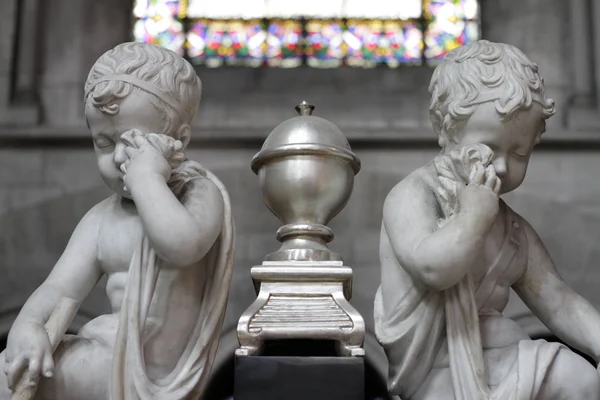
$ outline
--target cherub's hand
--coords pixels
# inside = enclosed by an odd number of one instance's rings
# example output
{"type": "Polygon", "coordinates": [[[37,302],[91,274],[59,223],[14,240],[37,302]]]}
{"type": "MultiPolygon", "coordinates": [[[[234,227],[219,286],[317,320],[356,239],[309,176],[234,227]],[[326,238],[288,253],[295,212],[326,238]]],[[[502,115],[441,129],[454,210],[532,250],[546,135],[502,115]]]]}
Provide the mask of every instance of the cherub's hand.
{"type": "Polygon", "coordinates": [[[127,145],[125,151],[129,159],[121,165],[121,170],[125,173],[124,180],[126,187],[130,187],[142,178],[151,175],[163,176],[165,182],[169,180],[173,168],[175,168],[183,161],[184,155],[182,149],[183,146],[181,142],[163,134],[157,134],[153,133],[147,134],[135,130],[123,133],[122,138],[127,145]]]}
{"type": "Polygon", "coordinates": [[[42,373],[44,377],[51,377],[53,373],[54,365],[51,346],[49,341],[48,334],[42,326],[34,323],[21,323],[23,324],[14,325],[9,334],[7,344],[4,370],[7,376],[9,389],[14,390],[22,375],[27,370],[29,383],[33,385],[37,384],[42,373]]]}
{"type": "Polygon", "coordinates": [[[498,215],[499,209],[499,194],[501,186],[501,181],[496,174],[493,165],[484,166],[481,162],[477,162],[474,166],[468,184],[459,190],[458,197],[459,195],[460,213],[467,213],[484,223],[493,223],[498,215]]]}

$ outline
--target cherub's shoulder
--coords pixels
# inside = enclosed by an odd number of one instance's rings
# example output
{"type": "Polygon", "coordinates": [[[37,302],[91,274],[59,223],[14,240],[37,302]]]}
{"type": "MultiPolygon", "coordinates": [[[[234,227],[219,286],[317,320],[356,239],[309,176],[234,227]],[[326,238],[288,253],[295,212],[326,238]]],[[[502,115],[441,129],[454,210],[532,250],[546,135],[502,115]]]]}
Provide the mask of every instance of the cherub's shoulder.
{"type": "Polygon", "coordinates": [[[414,171],[399,182],[393,187],[386,198],[385,203],[392,203],[397,204],[398,202],[407,203],[417,203],[426,200],[427,202],[435,200],[434,192],[432,188],[432,179],[430,166],[424,166],[414,171]]]}
{"type": "Polygon", "coordinates": [[[185,195],[197,197],[198,196],[209,198],[218,198],[222,200],[222,196],[218,187],[212,180],[207,177],[202,176],[190,179],[185,183],[183,187],[183,191],[185,195]]]}
{"type": "Polygon", "coordinates": [[[123,198],[115,194],[101,201],[91,208],[88,212],[84,218],[95,219],[99,218],[103,218],[106,214],[112,212],[115,206],[119,204],[122,199],[123,198]]]}
{"type": "Polygon", "coordinates": [[[182,204],[189,210],[195,213],[193,209],[203,213],[210,210],[211,213],[221,215],[224,208],[224,198],[218,186],[210,178],[204,177],[199,177],[191,179],[185,183],[179,197],[182,204]]]}
{"type": "Polygon", "coordinates": [[[508,205],[505,201],[501,199],[501,205],[505,210],[508,215],[513,221],[515,227],[519,228],[519,230],[533,230],[532,226],[528,222],[528,221],[517,212],[508,205]]]}
{"type": "Polygon", "coordinates": [[[501,199],[501,204],[505,209],[508,214],[508,216],[511,220],[511,227],[521,242],[521,244],[527,247],[542,245],[541,239],[531,224],[523,217],[519,213],[515,211],[501,199]]]}
{"type": "Polygon", "coordinates": [[[73,234],[74,237],[82,236],[88,238],[86,239],[95,240],[101,226],[107,215],[112,213],[114,210],[114,205],[119,201],[120,197],[116,195],[114,195],[98,203],[89,210],[88,211],[79,222],[73,234]]]}

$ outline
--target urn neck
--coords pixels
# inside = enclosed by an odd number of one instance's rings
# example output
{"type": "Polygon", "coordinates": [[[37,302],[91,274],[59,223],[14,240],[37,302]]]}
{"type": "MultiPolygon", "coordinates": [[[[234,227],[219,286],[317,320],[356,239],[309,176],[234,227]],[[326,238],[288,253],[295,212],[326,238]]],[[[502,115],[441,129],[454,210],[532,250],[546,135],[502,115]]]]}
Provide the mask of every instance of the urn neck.
{"type": "Polygon", "coordinates": [[[328,227],[322,224],[306,223],[300,224],[288,224],[281,227],[277,232],[276,236],[278,240],[282,242],[281,248],[277,251],[268,255],[265,259],[267,261],[338,261],[342,260],[340,255],[329,250],[327,245],[334,237],[333,231],[328,227]]]}

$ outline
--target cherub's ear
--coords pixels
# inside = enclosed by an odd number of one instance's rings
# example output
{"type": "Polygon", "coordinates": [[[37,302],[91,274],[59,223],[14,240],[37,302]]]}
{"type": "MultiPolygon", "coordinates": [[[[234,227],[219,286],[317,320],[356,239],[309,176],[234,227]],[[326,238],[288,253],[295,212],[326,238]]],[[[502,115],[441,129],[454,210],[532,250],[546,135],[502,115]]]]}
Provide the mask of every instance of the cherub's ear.
{"type": "Polygon", "coordinates": [[[182,143],[185,149],[188,145],[190,141],[191,137],[191,129],[189,125],[185,124],[183,124],[179,129],[177,133],[177,137],[174,139],[180,140],[182,143]]]}
{"type": "Polygon", "coordinates": [[[447,144],[447,139],[445,134],[443,131],[443,116],[439,110],[435,110],[430,112],[430,118],[434,131],[438,136],[438,143],[440,147],[444,148],[447,144]]]}

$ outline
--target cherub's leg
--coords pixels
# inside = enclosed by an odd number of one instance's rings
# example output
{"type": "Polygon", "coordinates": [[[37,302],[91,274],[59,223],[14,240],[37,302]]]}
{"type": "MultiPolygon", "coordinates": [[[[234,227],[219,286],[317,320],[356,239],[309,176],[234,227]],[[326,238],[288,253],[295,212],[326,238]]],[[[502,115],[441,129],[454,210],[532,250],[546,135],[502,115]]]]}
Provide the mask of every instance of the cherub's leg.
{"type": "Polygon", "coordinates": [[[547,374],[542,387],[537,398],[547,400],[577,399],[596,400],[600,400],[600,376],[596,368],[587,361],[567,348],[561,348],[547,374]]]}
{"type": "MultiPolygon", "coordinates": [[[[83,399],[96,400],[108,400],[112,355],[112,347],[104,342],[94,339],[88,339],[72,335],[66,335],[54,354],[55,369],[53,377],[48,379],[44,378],[40,381],[36,394],[35,400],[79,400],[83,399]]],[[[0,400],[10,400],[11,394],[8,388],[6,375],[1,370],[0,375],[0,400]]],[[[4,351],[0,356],[0,366],[4,367],[4,351]]]]}
{"type": "Polygon", "coordinates": [[[35,400],[79,400],[83,399],[96,400],[109,400],[109,395],[111,367],[113,351],[112,346],[100,340],[84,338],[80,336],[67,335],[54,353],[55,369],[53,378],[43,379],[40,383],[35,400]]]}

